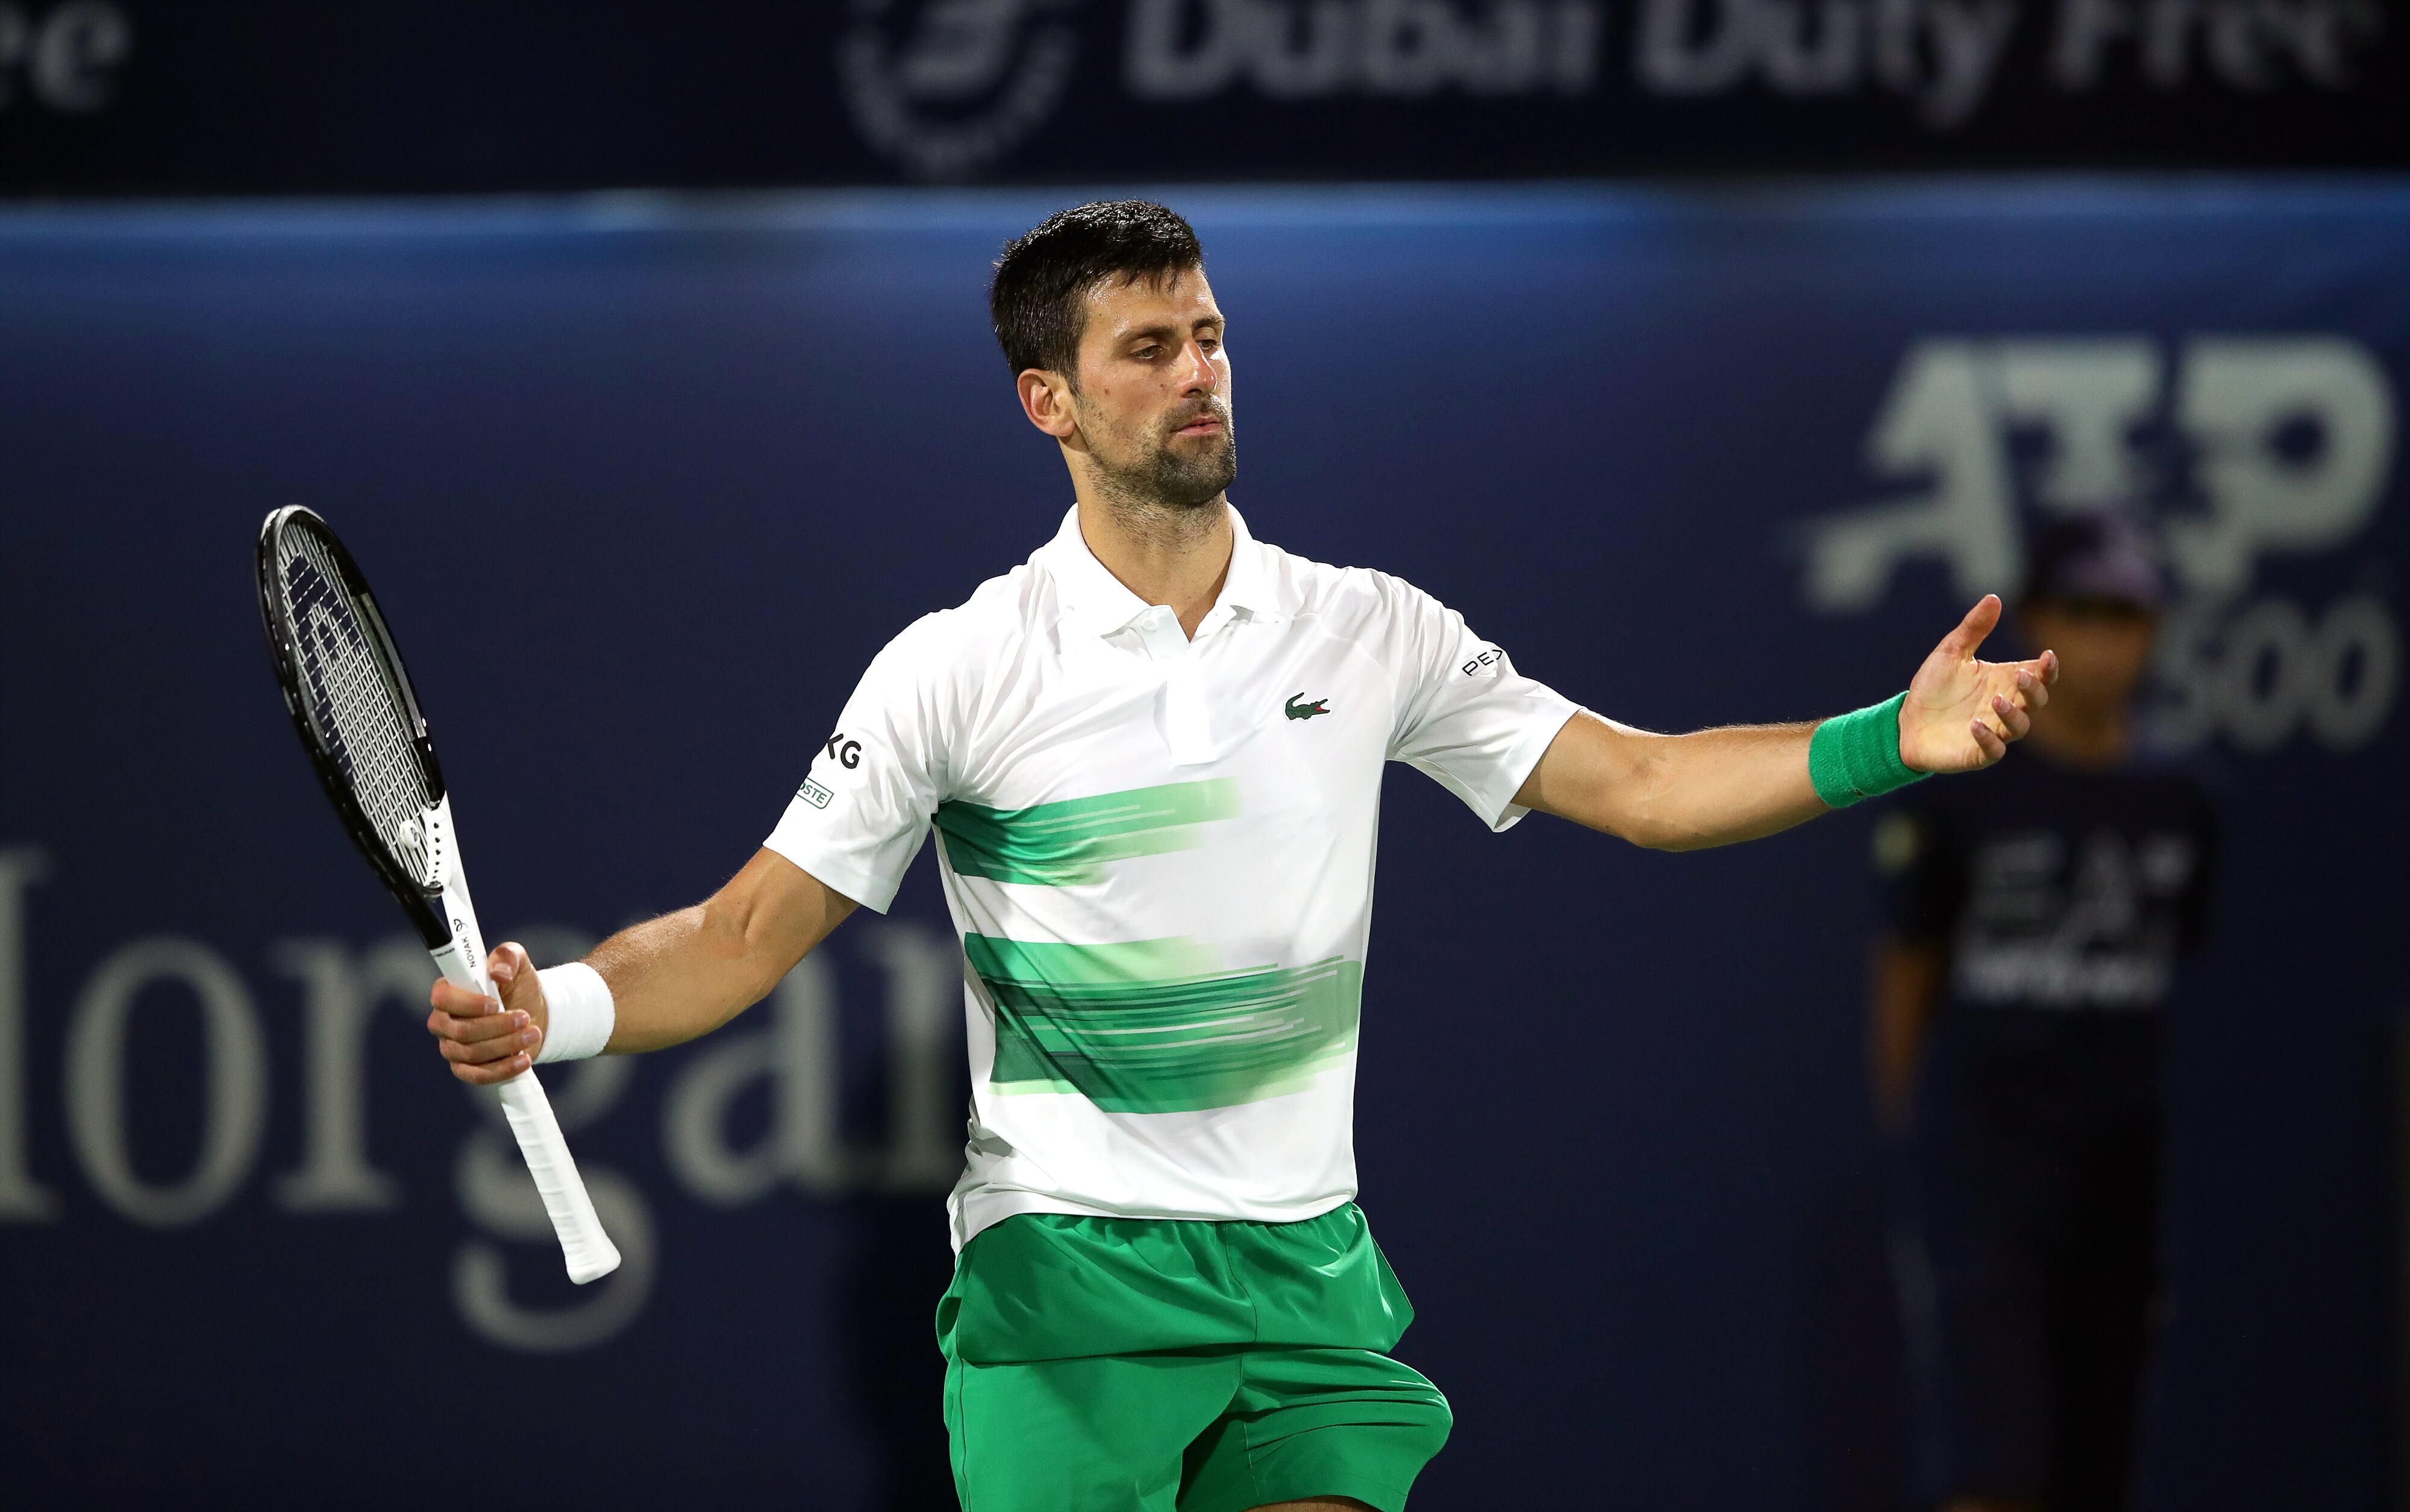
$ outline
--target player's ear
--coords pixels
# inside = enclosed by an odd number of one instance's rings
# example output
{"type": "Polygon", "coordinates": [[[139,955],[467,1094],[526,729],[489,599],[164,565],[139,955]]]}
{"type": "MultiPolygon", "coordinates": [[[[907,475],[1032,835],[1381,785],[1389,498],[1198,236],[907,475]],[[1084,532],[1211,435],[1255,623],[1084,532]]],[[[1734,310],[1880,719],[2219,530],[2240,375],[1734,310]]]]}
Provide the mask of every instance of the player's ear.
{"type": "Polygon", "coordinates": [[[1064,376],[1047,370],[1030,369],[1019,373],[1016,385],[1026,416],[1037,429],[1059,440],[1067,440],[1077,429],[1069,384],[1064,376]]]}

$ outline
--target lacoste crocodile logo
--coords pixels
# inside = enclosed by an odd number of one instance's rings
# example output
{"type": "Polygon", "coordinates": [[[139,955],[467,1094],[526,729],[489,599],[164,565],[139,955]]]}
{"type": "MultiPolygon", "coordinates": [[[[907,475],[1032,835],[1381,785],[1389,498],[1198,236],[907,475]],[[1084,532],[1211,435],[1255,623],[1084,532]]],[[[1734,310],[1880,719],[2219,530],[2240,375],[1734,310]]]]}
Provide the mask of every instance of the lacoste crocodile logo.
{"type": "Polygon", "coordinates": [[[1309,720],[1314,717],[1330,712],[1327,706],[1327,698],[1305,704],[1299,702],[1305,696],[1301,692],[1290,696],[1285,705],[1285,716],[1291,720],[1309,720]]]}

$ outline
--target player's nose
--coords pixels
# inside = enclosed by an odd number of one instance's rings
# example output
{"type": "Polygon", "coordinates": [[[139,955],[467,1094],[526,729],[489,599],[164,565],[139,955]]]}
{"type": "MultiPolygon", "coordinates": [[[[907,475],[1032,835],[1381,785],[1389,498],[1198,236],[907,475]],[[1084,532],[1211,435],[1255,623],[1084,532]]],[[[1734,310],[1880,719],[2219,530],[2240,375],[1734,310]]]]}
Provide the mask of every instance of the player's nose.
{"type": "Polygon", "coordinates": [[[1212,393],[1218,389],[1221,373],[1198,342],[1191,339],[1183,349],[1180,375],[1182,394],[1212,393]]]}

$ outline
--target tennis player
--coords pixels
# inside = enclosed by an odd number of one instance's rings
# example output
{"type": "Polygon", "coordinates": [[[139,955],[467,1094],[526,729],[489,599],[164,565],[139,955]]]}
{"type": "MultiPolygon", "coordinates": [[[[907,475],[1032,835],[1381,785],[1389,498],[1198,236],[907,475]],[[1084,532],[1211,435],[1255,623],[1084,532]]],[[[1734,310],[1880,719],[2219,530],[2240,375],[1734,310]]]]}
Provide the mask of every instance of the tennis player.
{"type": "Polygon", "coordinates": [[[1028,421],[1060,446],[1077,502],[1027,561],[903,631],[872,662],[762,849],[710,900],[620,932],[583,961],[537,972],[514,944],[493,952],[501,1001],[439,982],[428,1025],[460,1080],[492,1084],[540,1062],[656,1050],[710,1032],[759,999],[859,906],[883,911],[934,824],[950,909],[963,944],[973,1097],[964,1176],[948,1202],[957,1269],[936,1314],[953,1476],[969,1512],[1233,1512],[1271,1507],[1399,1509],[1452,1421],[1439,1388],[1390,1356],[1413,1312],[1356,1204],[1352,1101],[1382,768],[1393,759],[1424,770],[1499,831],[1536,808],[1654,849],[1687,850],[1766,836],[1930,773],[1971,771],[1998,760],[2047,696],[2054,658],[1996,665],[1974,657],[2000,610],[1987,596],[1923,663],[1904,694],[1824,722],[1652,734],[1587,712],[1529,676],[1432,597],[1379,571],[1322,565],[1257,540],[1225,495],[1237,472],[1227,330],[1192,227],[1161,205],[1119,201],[1061,211],[1006,247],[990,289],[994,324],[1028,421]]]}

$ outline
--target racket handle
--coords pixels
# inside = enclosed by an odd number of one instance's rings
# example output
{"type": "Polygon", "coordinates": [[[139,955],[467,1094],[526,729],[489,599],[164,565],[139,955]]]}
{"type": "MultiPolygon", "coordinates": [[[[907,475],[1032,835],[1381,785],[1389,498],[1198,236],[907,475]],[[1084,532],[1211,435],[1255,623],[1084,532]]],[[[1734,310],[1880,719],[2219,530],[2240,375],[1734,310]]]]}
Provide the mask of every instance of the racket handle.
{"type": "Polygon", "coordinates": [[[569,1279],[581,1286],[615,1271],[622,1258],[603,1228],[544,1090],[531,1069],[501,1084],[501,1102],[526,1164],[535,1183],[564,1254],[569,1279]]]}
{"type": "MultiPolygon", "coordinates": [[[[617,1270],[622,1258],[603,1229],[554,1112],[531,1067],[500,1085],[501,1106],[565,1256],[568,1275],[581,1286],[617,1270]]],[[[441,858],[442,907],[452,930],[449,942],[429,951],[435,966],[450,982],[499,999],[460,862],[459,847],[452,842],[451,798],[447,792],[425,817],[430,844],[441,858]]]]}

